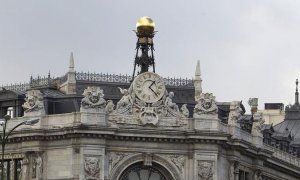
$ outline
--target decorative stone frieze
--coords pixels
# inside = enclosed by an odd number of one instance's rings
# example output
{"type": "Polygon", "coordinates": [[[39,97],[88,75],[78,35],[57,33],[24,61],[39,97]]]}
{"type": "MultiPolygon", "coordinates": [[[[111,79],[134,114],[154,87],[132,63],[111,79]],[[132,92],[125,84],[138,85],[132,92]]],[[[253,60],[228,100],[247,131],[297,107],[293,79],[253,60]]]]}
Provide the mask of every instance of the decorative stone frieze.
{"type": "Polygon", "coordinates": [[[27,91],[25,99],[25,103],[21,106],[24,108],[24,116],[40,116],[45,115],[45,110],[43,100],[43,95],[40,90],[29,90],[31,91],[27,91]]]}

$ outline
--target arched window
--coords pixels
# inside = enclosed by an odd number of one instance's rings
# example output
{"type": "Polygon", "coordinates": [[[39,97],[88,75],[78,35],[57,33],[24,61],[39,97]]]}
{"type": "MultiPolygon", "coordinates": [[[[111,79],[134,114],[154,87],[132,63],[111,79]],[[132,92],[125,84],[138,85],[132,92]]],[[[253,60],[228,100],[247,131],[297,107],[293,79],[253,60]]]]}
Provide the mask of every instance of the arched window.
{"type": "Polygon", "coordinates": [[[159,164],[153,163],[152,162],[152,166],[144,166],[142,162],[138,163],[137,163],[130,166],[122,173],[119,180],[173,180],[169,172],[161,166],[159,164]]]}

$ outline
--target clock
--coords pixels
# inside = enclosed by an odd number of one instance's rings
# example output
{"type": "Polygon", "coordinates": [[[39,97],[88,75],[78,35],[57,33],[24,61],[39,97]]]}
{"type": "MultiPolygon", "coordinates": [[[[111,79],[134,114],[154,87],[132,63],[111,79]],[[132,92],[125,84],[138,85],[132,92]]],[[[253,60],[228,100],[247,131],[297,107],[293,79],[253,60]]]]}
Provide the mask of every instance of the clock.
{"type": "Polygon", "coordinates": [[[157,74],[152,72],[144,72],[136,77],[133,83],[133,89],[137,97],[141,100],[147,103],[152,103],[156,102],[162,98],[164,94],[166,89],[165,86],[163,79],[157,74]]]}

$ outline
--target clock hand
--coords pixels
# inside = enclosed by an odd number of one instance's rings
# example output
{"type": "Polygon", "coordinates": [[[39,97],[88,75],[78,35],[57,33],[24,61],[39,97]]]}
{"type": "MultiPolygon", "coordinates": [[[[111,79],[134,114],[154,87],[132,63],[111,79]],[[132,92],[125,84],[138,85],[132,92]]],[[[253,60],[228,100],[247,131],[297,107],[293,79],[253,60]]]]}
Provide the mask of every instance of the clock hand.
{"type": "Polygon", "coordinates": [[[149,86],[149,89],[157,96],[158,96],[156,92],[150,87],[152,86],[149,86]]]}
{"type": "Polygon", "coordinates": [[[155,81],[153,81],[149,87],[150,89],[155,83],[155,81]]]}
{"type": "Polygon", "coordinates": [[[157,96],[159,95],[152,89],[152,87],[155,83],[155,81],[153,81],[148,88],[157,96]]]}

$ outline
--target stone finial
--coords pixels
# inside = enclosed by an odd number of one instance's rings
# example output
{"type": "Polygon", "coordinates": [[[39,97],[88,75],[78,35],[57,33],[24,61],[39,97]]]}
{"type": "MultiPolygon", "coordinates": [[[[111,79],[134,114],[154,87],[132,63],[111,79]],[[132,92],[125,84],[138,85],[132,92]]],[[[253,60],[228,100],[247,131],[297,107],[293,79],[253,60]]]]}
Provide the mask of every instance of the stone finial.
{"type": "Polygon", "coordinates": [[[296,79],[296,86],[295,99],[295,104],[298,105],[299,105],[299,98],[298,85],[298,79],[296,79]]]}
{"type": "Polygon", "coordinates": [[[251,108],[251,113],[253,114],[257,112],[258,102],[258,98],[249,98],[248,103],[251,108]]]}
{"type": "Polygon", "coordinates": [[[67,76],[67,80],[63,83],[60,85],[59,89],[63,92],[67,94],[76,94],[76,75],[75,71],[74,64],[73,52],[71,52],[69,62],[69,69],[66,75],[67,76]]]}
{"type": "Polygon", "coordinates": [[[202,95],[202,82],[201,75],[200,66],[200,62],[198,59],[195,73],[194,88],[195,86],[195,101],[198,101],[200,98],[201,93],[202,95]]]}
{"type": "Polygon", "coordinates": [[[74,62],[73,52],[72,51],[70,55],[69,68],[69,72],[74,72],[75,71],[75,67],[74,62]]]}

